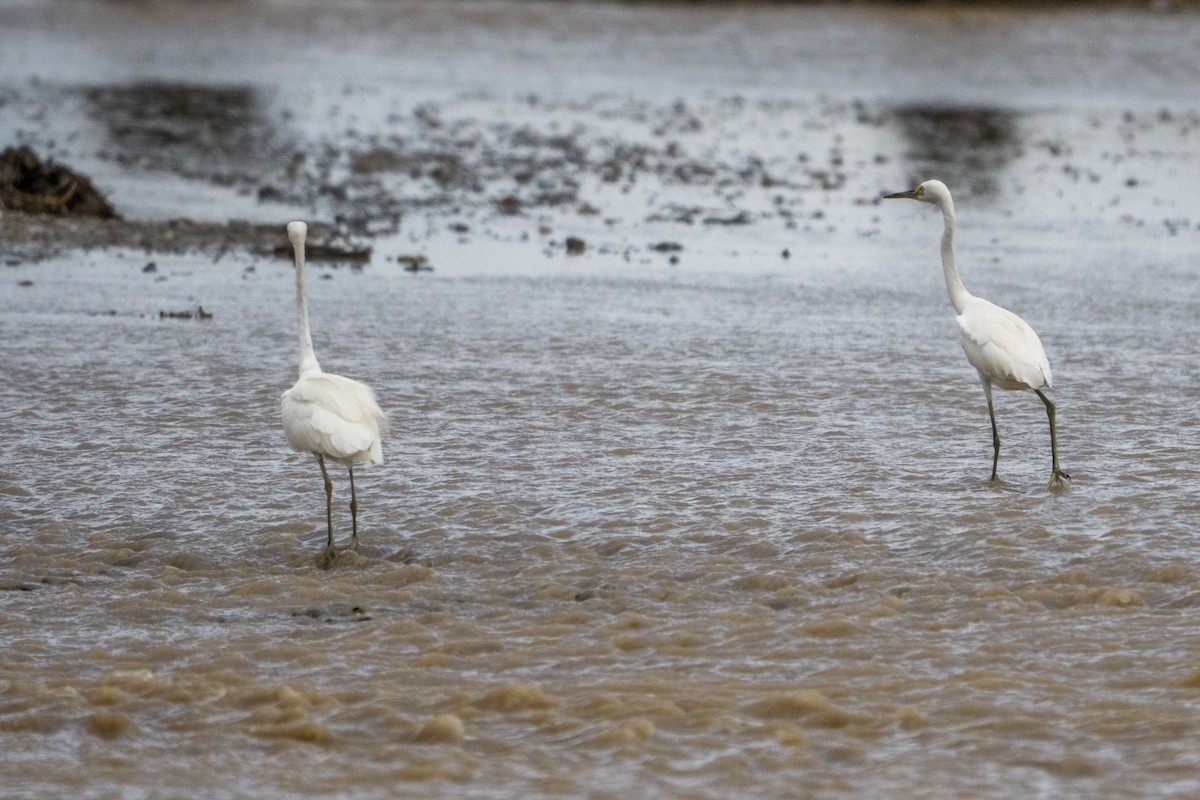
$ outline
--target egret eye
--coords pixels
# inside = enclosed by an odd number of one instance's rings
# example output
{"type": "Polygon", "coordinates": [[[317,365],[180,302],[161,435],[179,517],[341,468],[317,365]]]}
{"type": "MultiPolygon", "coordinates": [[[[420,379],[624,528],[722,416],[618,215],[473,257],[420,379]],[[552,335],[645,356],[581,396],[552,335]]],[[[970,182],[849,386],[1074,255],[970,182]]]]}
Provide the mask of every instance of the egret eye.
{"type": "Polygon", "coordinates": [[[925,191],[923,186],[918,186],[915,193],[917,198],[923,197],[925,191]]]}

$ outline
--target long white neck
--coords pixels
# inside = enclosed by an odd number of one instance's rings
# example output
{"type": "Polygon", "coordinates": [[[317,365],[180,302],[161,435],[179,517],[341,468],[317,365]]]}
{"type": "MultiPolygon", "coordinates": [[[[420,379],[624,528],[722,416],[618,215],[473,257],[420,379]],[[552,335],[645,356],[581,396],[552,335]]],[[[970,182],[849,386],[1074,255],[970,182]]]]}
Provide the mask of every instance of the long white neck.
{"type": "Polygon", "coordinates": [[[950,301],[956,312],[961,314],[971,296],[960,279],[955,264],[953,249],[953,239],[955,224],[955,214],[952,200],[947,198],[945,202],[938,204],[944,214],[944,230],[941,242],[941,254],[946,285],[950,301]]]}
{"type": "Polygon", "coordinates": [[[302,375],[309,371],[320,370],[314,351],[311,336],[309,323],[306,284],[306,275],[304,245],[304,240],[301,236],[297,241],[293,241],[295,260],[299,352],[299,373],[302,375]]]}

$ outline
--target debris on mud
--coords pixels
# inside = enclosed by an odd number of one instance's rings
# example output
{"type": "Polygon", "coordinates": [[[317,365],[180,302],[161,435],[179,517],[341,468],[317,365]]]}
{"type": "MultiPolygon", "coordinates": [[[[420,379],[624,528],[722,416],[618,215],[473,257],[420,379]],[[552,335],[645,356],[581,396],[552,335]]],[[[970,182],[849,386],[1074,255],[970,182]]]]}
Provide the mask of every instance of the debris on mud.
{"type": "Polygon", "coordinates": [[[89,178],[49,159],[43,160],[28,146],[6,148],[0,155],[0,208],[29,213],[114,219],[118,216],[103,194],[97,189],[89,178]]]}
{"type": "MultiPolygon", "coordinates": [[[[77,249],[125,248],[155,254],[211,253],[215,262],[230,252],[243,251],[265,258],[292,257],[283,224],[258,224],[237,220],[226,222],[205,222],[182,218],[160,222],[78,217],[58,217],[25,213],[8,213],[0,216],[0,239],[7,254],[17,253],[34,260],[77,249]]],[[[361,264],[370,260],[370,247],[327,245],[320,243],[337,235],[328,224],[314,222],[309,224],[310,235],[319,242],[308,248],[309,261],[361,264]]]]}
{"type": "Polygon", "coordinates": [[[428,264],[428,259],[424,254],[418,253],[399,255],[396,259],[403,267],[407,271],[411,272],[432,271],[433,267],[428,264]]]}
{"type": "Polygon", "coordinates": [[[740,210],[734,215],[726,217],[719,217],[715,216],[707,217],[703,220],[704,224],[709,225],[723,225],[727,226],[744,225],[750,224],[752,221],[749,214],[744,210],[740,210]]]}
{"type": "MultiPolygon", "coordinates": [[[[331,263],[365,264],[370,262],[372,251],[372,247],[323,243],[308,243],[305,248],[305,254],[308,261],[331,263]]],[[[278,258],[289,259],[293,258],[293,250],[291,245],[287,243],[280,243],[273,250],[273,254],[278,258]]]]}
{"type": "Polygon", "coordinates": [[[205,310],[201,304],[195,311],[188,310],[178,311],[159,311],[159,319],[184,319],[189,320],[193,319],[202,320],[209,320],[213,317],[212,313],[205,310]]]}

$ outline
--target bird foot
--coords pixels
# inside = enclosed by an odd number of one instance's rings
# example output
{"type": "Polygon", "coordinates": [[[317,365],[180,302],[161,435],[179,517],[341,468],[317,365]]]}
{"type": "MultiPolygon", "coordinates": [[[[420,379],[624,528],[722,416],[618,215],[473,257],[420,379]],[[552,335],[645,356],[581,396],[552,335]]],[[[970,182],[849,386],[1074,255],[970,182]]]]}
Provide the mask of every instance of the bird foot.
{"type": "Polygon", "coordinates": [[[319,559],[319,563],[322,569],[330,569],[336,563],[339,558],[340,554],[336,547],[332,544],[326,547],[319,559]]]}
{"type": "Polygon", "coordinates": [[[1055,469],[1047,486],[1047,490],[1057,492],[1066,491],[1070,486],[1070,475],[1060,469],[1055,469]]]}

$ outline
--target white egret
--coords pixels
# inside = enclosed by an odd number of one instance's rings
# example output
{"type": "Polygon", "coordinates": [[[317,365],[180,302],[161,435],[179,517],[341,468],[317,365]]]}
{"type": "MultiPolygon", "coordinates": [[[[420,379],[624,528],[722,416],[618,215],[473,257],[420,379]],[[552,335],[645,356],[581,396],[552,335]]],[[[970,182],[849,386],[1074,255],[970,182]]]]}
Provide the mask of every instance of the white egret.
{"type": "Polygon", "coordinates": [[[936,205],[943,212],[944,228],[941,244],[941,254],[946,285],[961,333],[961,343],[969,362],[976,368],[983,386],[992,426],[994,453],[991,481],[997,480],[1000,441],[994,412],[992,386],[1010,390],[1031,390],[1043,401],[1048,415],[1052,456],[1052,473],[1047,489],[1054,490],[1065,489],[1070,476],[1060,468],[1056,441],[1055,406],[1042,391],[1052,387],[1051,369],[1043,347],[1035,331],[1017,315],[967,291],[959,277],[955,264],[952,246],[956,219],[951,193],[940,180],[929,180],[910,191],[886,195],[884,199],[907,198],[936,205]]]}
{"type": "Polygon", "coordinates": [[[305,258],[306,223],[299,221],[288,223],[287,233],[294,250],[299,347],[299,380],[282,395],[281,408],[284,430],[290,446],[296,451],[312,453],[318,461],[324,480],[327,503],[327,544],[323,557],[324,565],[329,566],[337,557],[332,524],[332,483],[325,465],[326,458],[347,466],[351,491],[352,536],[350,549],[357,551],[357,503],[354,484],[353,466],[357,463],[382,464],[381,431],[386,430],[386,418],[369,387],[363,383],[322,370],[314,354],[308,319],[305,258]]]}

